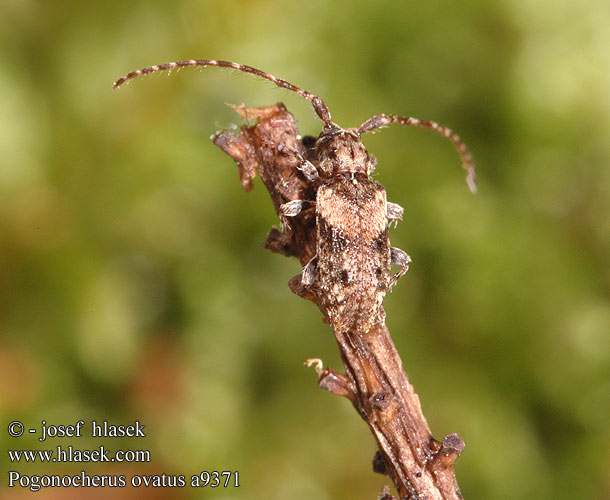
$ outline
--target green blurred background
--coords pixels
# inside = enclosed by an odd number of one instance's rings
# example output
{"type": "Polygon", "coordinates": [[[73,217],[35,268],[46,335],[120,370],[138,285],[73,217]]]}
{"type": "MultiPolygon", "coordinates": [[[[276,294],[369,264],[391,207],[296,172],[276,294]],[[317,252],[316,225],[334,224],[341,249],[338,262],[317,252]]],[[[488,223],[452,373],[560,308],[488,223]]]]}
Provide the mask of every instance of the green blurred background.
{"type": "Polygon", "coordinates": [[[0,399],[3,499],[28,496],[23,488],[7,489],[7,472],[116,474],[159,473],[192,475],[202,470],[239,470],[240,489],[112,490],[44,490],[37,498],[87,498],[374,499],[387,479],[371,472],[374,439],[348,402],[316,388],[314,372],[301,364],[311,356],[341,368],[335,340],[313,305],[292,295],[285,283],[300,270],[297,262],[266,252],[261,245],[276,216],[260,181],[248,196],[241,191],[233,161],[208,140],[213,132],[242,123],[225,102],[259,106],[283,101],[298,118],[301,133],[317,135],[321,127],[309,104],[263,80],[216,68],[150,76],[112,93],[110,84],[128,70],[173,60],[203,58],[232,60],[259,67],[324,97],[337,123],[349,128],[380,112],[432,119],[455,129],[469,145],[478,167],[479,195],[469,195],[456,153],[447,141],[426,130],[389,128],[364,140],[379,162],[375,178],[386,185],[389,199],[405,206],[405,219],[392,234],[392,242],[410,253],[415,263],[385,302],[390,329],[435,437],[458,431],[467,445],[455,468],[464,499],[610,499],[610,97],[610,3],[542,0],[393,2],[153,1],[67,1],[1,0],[0,9],[0,399]],[[59,444],[85,448],[106,444],[108,448],[151,449],[152,463],[97,466],[92,464],[10,465],[5,449],[52,448],[59,444]],[[78,419],[145,424],[148,438],[136,440],[58,440],[41,444],[32,436],[8,438],[8,422],[74,424],[78,419]]]}

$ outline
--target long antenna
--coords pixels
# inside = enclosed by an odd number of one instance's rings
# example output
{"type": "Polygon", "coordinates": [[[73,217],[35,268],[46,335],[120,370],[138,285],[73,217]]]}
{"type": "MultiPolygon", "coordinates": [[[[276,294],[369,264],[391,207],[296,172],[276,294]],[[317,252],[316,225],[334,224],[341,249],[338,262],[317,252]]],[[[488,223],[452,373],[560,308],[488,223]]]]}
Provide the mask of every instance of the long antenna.
{"type": "Polygon", "coordinates": [[[175,62],[170,62],[158,65],[151,66],[133,71],[119,78],[113,85],[113,89],[116,89],[125,83],[142,75],[148,74],[156,72],[191,66],[204,68],[208,66],[213,66],[231,68],[240,71],[256,75],[272,82],[282,88],[287,89],[296,93],[305,99],[311,102],[316,113],[328,128],[337,127],[331,120],[331,116],[327,106],[321,98],[284,80],[277,78],[270,74],[249,66],[227,61],[217,60],[202,60],[187,60],[175,62]]]}
{"type": "Polygon", "coordinates": [[[476,174],[473,159],[466,146],[459,136],[450,129],[432,121],[421,120],[416,118],[404,117],[382,114],[370,118],[361,125],[358,130],[360,134],[368,132],[394,123],[398,123],[404,126],[413,126],[431,129],[449,139],[454,145],[461,157],[463,167],[467,173],[466,181],[469,188],[472,193],[476,193],[477,189],[475,182],[476,174]]]}

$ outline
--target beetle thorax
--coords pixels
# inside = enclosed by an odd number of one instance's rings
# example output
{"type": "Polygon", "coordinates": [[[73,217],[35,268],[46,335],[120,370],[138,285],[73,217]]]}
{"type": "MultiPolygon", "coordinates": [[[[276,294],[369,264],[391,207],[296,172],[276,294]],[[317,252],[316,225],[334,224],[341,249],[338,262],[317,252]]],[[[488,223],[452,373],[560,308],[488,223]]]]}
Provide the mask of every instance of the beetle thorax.
{"type": "Polygon", "coordinates": [[[315,145],[320,173],[324,177],[333,177],[347,174],[368,176],[373,169],[370,157],[358,134],[355,130],[347,130],[339,129],[339,130],[328,132],[324,131],[318,139],[315,145]]]}

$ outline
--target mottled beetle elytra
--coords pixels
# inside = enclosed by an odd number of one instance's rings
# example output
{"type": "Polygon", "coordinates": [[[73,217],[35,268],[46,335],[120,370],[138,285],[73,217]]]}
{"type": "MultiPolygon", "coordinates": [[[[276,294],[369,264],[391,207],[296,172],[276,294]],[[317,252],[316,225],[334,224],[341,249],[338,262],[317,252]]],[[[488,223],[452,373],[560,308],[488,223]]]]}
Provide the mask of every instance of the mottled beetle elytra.
{"type": "MultiPolygon", "coordinates": [[[[113,89],[141,75],[177,68],[214,66],[229,68],[259,76],[310,101],[316,113],[324,124],[322,132],[311,146],[306,157],[297,152],[299,173],[314,187],[315,200],[288,200],[279,207],[283,231],[289,230],[291,221],[308,211],[315,211],[317,237],[316,254],[304,267],[301,276],[301,283],[318,297],[335,332],[339,331],[366,334],[371,328],[384,322],[385,316],[382,303],[387,292],[408,269],[411,259],[405,252],[389,244],[389,225],[402,219],[404,209],[395,203],[387,202],[385,188],[370,177],[376,163],[361,141],[361,134],[393,124],[428,128],[448,138],[459,152],[469,188],[472,192],[476,192],[474,164],[465,145],[453,131],[432,121],[384,114],[375,115],[356,128],[343,129],[331,120],[331,115],[323,99],[286,81],[252,67],[232,62],[216,60],[187,60],[156,65],[130,72],[114,82],[113,89]],[[400,270],[392,275],[391,264],[400,266],[400,270]]],[[[276,144],[278,148],[286,149],[286,145],[276,144]]]]}

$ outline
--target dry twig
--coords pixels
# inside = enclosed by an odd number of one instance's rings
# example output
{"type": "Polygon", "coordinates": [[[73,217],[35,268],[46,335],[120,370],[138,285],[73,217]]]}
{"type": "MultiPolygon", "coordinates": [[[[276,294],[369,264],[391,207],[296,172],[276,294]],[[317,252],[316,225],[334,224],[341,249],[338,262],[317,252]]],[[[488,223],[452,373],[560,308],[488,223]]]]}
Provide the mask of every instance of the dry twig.
{"type": "MultiPolygon", "coordinates": [[[[346,372],[341,374],[328,367],[323,369],[320,360],[307,360],[318,365],[318,385],[331,392],[348,398],[362,418],[367,422],[380,448],[373,460],[373,470],[391,477],[401,499],[424,500],[456,500],[462,498],[454,475],[453,464],[465,445],[457,434],[449,434],[440,442],[433,438],[423,415],[418,397],[409,383],[401,361],[385,324],[381,320],[364,335],[356,332],[334,331],[346,372]]],[[[277,214],[281,216],[280,206],[291,201],[316,199],[312,185],[299,170],[304,158],[308,160],[309,150],[300,137],[293,117],[281,103],[273,106],[258,108],[233,107],[243,117],[258,119],[256,125],[242,127],[239,135],[235,136],[232,132],[221,132],[212,137],[213,142],[237,162],[242,187],[247,191],[251,190],[254,177],[258,173],[270,194],[277,214]]],[[[298,258],[304,267],[315,255],[317,233],[315,212],[305,210],[281,231],[273,227],[264,246],[274,252],[298,258]]],[[[328,314],[322,301],[304,285],[299,275],[288,282],[291,290],[298,295],[315,303],[321,310],[327,323],[328,314]]],[[[394,498],[385,490],[382,499],[387,500],[394,498]]]]}

